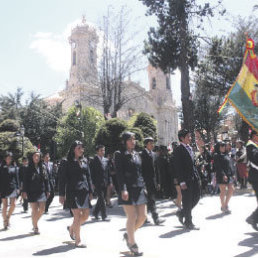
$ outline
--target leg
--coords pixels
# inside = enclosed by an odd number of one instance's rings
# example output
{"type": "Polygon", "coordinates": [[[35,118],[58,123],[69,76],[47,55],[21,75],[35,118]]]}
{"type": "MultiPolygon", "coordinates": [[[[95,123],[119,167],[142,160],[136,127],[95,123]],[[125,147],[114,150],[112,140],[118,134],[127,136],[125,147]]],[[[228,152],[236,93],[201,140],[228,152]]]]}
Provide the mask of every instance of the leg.
{"type": "Polygon", "coordinates": [[[123,205],[123,208],[126,214],[127,218],[126,226],[128,237],[128,241],[129,245],[131,245],[135,244],[135,240],[134,235],[136,223],[137,217],[136,209],[135,206],[131,205],[123,205]]]}
{"type": "Polygon", "coordinates": [[[158,214],[156,210],[155,199],[154,194],[152,194],[152,193],[148,191],[147,198],[147,203],[148,211],[150,211],[152,215],[152,217],[155,223],[156,223],[156,222],[158,218],[158,214]]]}
{"type": "Polygon", "coordinates": [[[81,215],[80,217],[81,210],[79,209],[72,209],[73,215],[74,217],[72,227],[73,231],[75,235],[75,244],[77,245],[81,242],[80,233],[80,219],[81,215]]]}
{"type": "Polygon", "coordinates": [[[32,202],[31,204],[32,214],[31,212],[32,218],[32,224],[34,229],[38,228],[38,227],[37,223],[38,221],[37,217],[38,219],[39,208],[39,204],[36,202],[32,202]]]}
{"type": "Polygon", "coordinates": [[[181,211],[182,207],[182,196],[181,189],[179,185],[176,185],[177,197],[176,201],[176,205],[181,211]]]}
{"type": "Polygon", "coordinates": [[[101,189],[100,198],[100,208],[102,220],[106,219],[107,215],[106,210],[106,204],[105,200],[107,191],[107,189],[108,188],[104,187],[101,189]]]}
{"type": "Polygon", "coordinates": [[[47,203],[43,202],[39,202],[38,217],[37,218],[38,222],[39,220],[43,214],[45,210],[45,204],[47,203]]]}
{"type": "Polygon", "coordinates": [[[89,217],[90,211],[90,209],[88,208],[86,209],[82,209],[80,217],[80,225],[81,225],[87,221],[89,217]]]}
{"type": "Polygon", "coordinates": [[[229,185],[228,183],[228,190],[226,196],[225,207],[228,207],[228,202],[229,204],[230,199],[232,196],[234,192],[234,186],[231,182],[229,185]]]}
{"type": "Polygon", "coordinates": [[[7,216],[8,223],[9,225],[9,220],[15,208],[15,206],[16,198],[10,198],[10,204],[7,216]]]}
{"type": "Polygon", "coordinates": [[[222,210],[225,210],[226,206],[225,202],[226,190],[226,185],[222,184],[219,185],[220,189],[220,193],[221,207],[222,210]]]}
{"type": "Polygon", "coordinates": [[[136,205],[136,215],[137,217],[135,225],[135,231],[143,225],[147,217],[147,213],[146,206],[145,204],[140,204],[142,205],[136,205]]]}
{"type": "Polygon", "coordinates": [[[192,194],[193,187],[191,185],[187,185],[187,189],[186,190],[182,190],[182,202],[183,208],[182,213],[185,218],[185,221],[184,223],[187,227],[188,226],[192,224],[192,217],[191,213],[192,207],[192,194]]]}
{"type": "Polygon", "coordinates": [[[2,198],[2,214],[3,218],[4,228],[7,229],[8,225],[7,217],[7,213],[8,199],[6,198],[2,198]]]}
{"type": "Polygon", "coordinates": [[[107,206],[111,206],[111,199],[112,191],[112,187],[109,186],[111,185],[109,185],[106,190],[106,202],[107,206]]]}
{"type": "Polygon", "coordinates": [[[45,208],[45,212],[47,213],[50,205],[52,202],[54,198],[54,187],[51,186],[50,196],[48,198],[46,202],[45,208]]]}

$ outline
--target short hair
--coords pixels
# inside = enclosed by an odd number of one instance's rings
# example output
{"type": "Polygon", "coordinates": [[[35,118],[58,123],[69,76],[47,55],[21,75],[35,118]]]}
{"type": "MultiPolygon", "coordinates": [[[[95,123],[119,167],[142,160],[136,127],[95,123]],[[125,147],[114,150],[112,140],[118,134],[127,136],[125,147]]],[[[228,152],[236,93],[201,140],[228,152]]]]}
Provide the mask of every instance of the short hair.
{"type": "Polygon", "coordinates": [[[43,152],[42,155],[43,158],[46,158],[44,157],[51,154],[48,152],[43,152]]]}
{"type": "Polygon", "coordinates": [[[103,148],[105,148],[105,146],[101,144],[97,145],[95,148],[95,150],[98,151],[103,148]]]}
{"type": "Polygon", "coordinates": [[[22,160],[23,161],[27,161],[29,159],[27,157],[23,157],[22,160]]]}
{"type": "Polygon", "coordinates": [[[220,147],[222,146],[226,146],[226,143],[224,141],[221,141],[217,142],[214,148],[215,153],[220,154],[220,147]]]}
{"type": "Polygon", "coordinates": [[[181,140],[181,138],[185,138],[188,133],[189,135],[190,131],[187,129],[181,129],[178,133],[178,137],[180,142],[181,140]]]}
{"type": "Polygon", "coordinates": [[[150,142],[154,142],[154,139],[151,137],[146,137],[144,140],[144,145],[146,145],[150,142]]]}

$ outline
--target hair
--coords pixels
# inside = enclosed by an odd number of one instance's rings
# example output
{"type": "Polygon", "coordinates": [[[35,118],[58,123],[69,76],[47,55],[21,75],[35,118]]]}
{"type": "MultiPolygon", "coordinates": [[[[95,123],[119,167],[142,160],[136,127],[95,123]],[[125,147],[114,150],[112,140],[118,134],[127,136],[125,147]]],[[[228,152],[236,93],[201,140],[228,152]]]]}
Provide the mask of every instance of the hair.
{"type": "Polygon", "coordinates": [[[258,132],[254,130],[252,130],[250,134],[250,139],[252,139],[256,134],[257,136],[258,132]]]}
{"type": "Polygon", "coordinates": [[[98,151],[103,148],[105,148],[105,146],[101,144],[99,146],[98,144],[95,148],[96,151],[98,151]]]}
{"type": "Polygon", "coordinates": [[[45,156],[49,154],[50,156],[50,153],[48,152],[44,152],[42,155],[43,158],[45,158],[45,156]]]}
{"type": "Polygon", "coordinates": [[[22,161],[27,161],[29,159],[26,157],[22,157],[22,161]]]}
{"type": "Polygon", "coordinates": [[[218,154],[222,153],[220,151],[220,147],[222,146],[226,146],[226,143],[224,141],[220,141],[218,142],[217,142],[214,148],[214,152],[218,154]]]}
{"type": "Polygon", "coordinates": [[[144,143],[145,147],[149,142],[154,142],[154,139],[152,137],[148,137],[144,139],[144,143]]]}
{"type": "Polygon", "coordinates": [[[190,131],[186,129],[182,129],[178,132],[178,137],[180,142],[181,140],[181,138],[185,138],[188,133],[189,135],[190,131]]]}
{"type": "Polygon", "coordinates": [[[135,137],[135,134],[129,131],[125,131],[127,132],[123,132],[121,135],[121,150],[123,151],[127,149],[126,146],[126,144],[127,140],[128,140],[133,137],[135,137]]]}
{"type": "Polygon", "coordinates": [[[75,140],[77,141],[74,141],[70,147],[69,152],[68,150],[67,161],[73,161],[75,157],[75,155],[74,151],[77,146],[82,145],[83,147],[83,143],[81,141],[75,140]]]}
{"type": "Polygon", "coordinates": [[[8,157],[11,157],[12,159],[11,165],[12,164],[13,165],[14,164],[13,153],[8,151],[6,151],[3,157],[2,166],[5,165],[6,165],[6,161],[4,160],[8,157]]]}
{"type": "Polygon", "coordinates": [[[35,154],[39,154],[39,156],[40,156],[38,165],[40,168],[41,173],[42,171],[42,156],[41,152],[37,151],[36,151],[32,153],[29,159],[29,167],[35,167],[35,165],[33,161],[33,157],[35,154]]]}

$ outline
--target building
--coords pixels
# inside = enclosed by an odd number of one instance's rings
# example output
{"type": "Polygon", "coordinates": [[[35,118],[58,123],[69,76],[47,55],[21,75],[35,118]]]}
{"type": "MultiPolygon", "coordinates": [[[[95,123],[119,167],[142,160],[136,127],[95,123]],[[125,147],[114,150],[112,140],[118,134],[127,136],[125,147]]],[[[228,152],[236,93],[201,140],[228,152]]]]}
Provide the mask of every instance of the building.
{"type": "MultiPolygon", "coordinates": [[[[95,28],[89,26],[83,17],[82,23],[73,28],[69,40],[71,48],[71,66],[69,79],[67,80],[65,89],[59,93],[59,100],[63,100],[63,106],[65,111],[74,104],[78,100],[83,106],[91,106],[99,110],[103,113],[103,105],[101,105],[101,91],[98,83],[97,50],[99,39],[95,28]]],[[[128,100],[117,113],[117,117],[127,120],[135,113],[145,112],[151,115],[157,120],[158,134],[158,144],[167,145],[173,141],[177,141],[178,121],[177,109],[173,100],[171,88],[170,75],[162,73],[161,69],[157,69],[149,65],[147,70],[149,81],[149,90],[146,91],[141,85],[130,80],[130,79],[124,83],[124,96],[128,96],[128,100]]],[[[47,101],[54,101],[50,97],[47,101]]],[[[55,94],[55,102],[57,99],[55,94]]]]}

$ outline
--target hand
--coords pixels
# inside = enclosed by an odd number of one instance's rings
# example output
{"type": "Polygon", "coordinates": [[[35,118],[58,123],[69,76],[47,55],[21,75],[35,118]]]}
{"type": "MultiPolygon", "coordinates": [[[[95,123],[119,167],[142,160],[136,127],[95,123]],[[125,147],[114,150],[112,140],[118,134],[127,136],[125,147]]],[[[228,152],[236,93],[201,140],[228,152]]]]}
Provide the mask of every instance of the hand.
{"type": "Polygon", "coordinates": [[[89,195],[89,200],[91,201],[93,198],[93,194],[91,192],[89,195]]]}
{"type": "Polygon", "coordinates": [[[109,186],[110,190],[111,189],[113,188],[113,184],[111,183],[109,186]]]}
{"type": "Polygon", "coordinates": [[[50,195],[50,192],[47,192],[46,195],[48,199],[50,195]]]}
{"type": "Polygon", "coordinates": [[[65,196],[59,196],[59,202],[63,205],[65,201],[65,196]]]}
{"type": "Polygon", "coordinates": [[[24,192],[22,194],[23,199],[27,199],[27,194],[28,193],[24,192]]]}
{"type": "Polygon", "coordinates": [[[186,190],[187,188],[187,187],[186,183],[182,183],[181,185],[180,183],[180,186],[182,190],[186,190]]]}
{"type": "Polygon", "coordinates": [[[160,191],[161,187],[160,184],[157,184],[157,191],[160,191]]]}
{"type": "Polygon", "coordinates": [[[128,191],[122,191],[122,198],[125,202],[126,201],[129,199],[129,195],[128,191]]]}
{"type": "Polygon", "coordinates": [[[224,176],[223,179],[224,182],[227,182],[228,178],[227,176],[224,176]]]}

